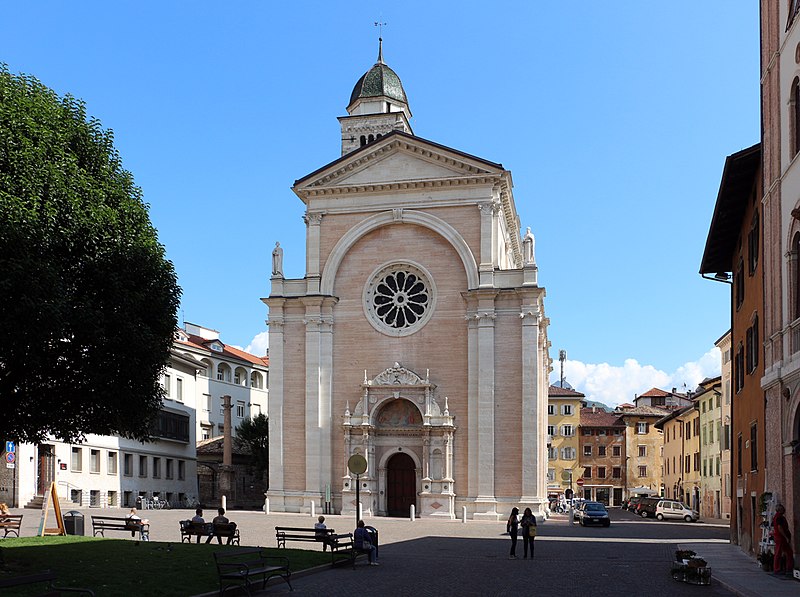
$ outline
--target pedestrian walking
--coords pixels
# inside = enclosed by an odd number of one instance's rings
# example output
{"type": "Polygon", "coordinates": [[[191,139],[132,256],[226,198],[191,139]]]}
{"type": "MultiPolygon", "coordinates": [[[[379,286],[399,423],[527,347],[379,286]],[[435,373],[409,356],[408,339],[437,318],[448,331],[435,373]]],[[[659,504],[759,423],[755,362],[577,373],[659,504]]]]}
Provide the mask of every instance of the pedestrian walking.
{"type": "Polygon", "coordinates": [[[507,522],[507,531],[511,538],[510,559],[516,559],[516,549],[519,524],[518,516],[519,512],[518,507],[513,507],[507,522]]]}
{"type": "Polygon", "coordinates": [[[533,514],[530,508],[526,508],[519,523],[522,529],[523,543],[523,548],[524,552],[523,559],[527,559],[529,548],[530,546],[530,555],[532,560],[534,556],[534,540],[536,535],[537,527],[536,517],[533,514]]]}
{"type": "Polygon", "coordinates": [[[776,505],[776,513],[773,519],[773,528],[775,547],[773,569],[773,573],[777,575],[785,574],[790,576],[793,574],[794,562],[794,556],[791,544],[791,534],[787,520],[785,516],[785,507],[781,504],[776,505]],[[786,565],[785,570],[783,565],[785,560],[786,565]]]}

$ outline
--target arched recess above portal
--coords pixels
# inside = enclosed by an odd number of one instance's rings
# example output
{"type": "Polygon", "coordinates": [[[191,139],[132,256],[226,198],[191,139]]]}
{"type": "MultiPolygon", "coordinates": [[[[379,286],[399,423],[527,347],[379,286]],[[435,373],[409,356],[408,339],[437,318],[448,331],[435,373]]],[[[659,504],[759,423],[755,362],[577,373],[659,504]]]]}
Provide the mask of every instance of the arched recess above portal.
{"type": "Polygon", "coordinates": [[[417,405],[412,401],[404,397],[386,397],[378,402],[373,409],[372,425],[377,428],[386,430],[397,429],[397,430],[416,429],[421,429],[423,425],[423,418],[422,413],[417,405]]]}
{"type": "Polygon", "coordinates": [[[413,449],[405,449],[401,446],[393,449],[389,449],[382,453],[378,463],[378,469],[382,470],[387,468],[388,463],[391,458],[399,453],[406,454],[414,461],[415,467],[419,471],[422,467],[422,463],[419,457],[413,449]]]}
{"type": "Polygon", "coordinates": [[[373,231],[388,225],[394,225],[402,223],[413,224],[429,229],[441,236],[454,248],[462,263],[467,279],[468,288],[477,288],[479,281],[477,263],[469,246],[461,234],[448,223],[441,219],[428,213],[414,210],[399,210],[395,209],[380,213],[365,219],[352,227],[338,241],[331,252],[325,264],[321,279],[320,292],[324,295],[332,295],[337,274],[343,260],[354,245],[363,237],[373,231]]]}

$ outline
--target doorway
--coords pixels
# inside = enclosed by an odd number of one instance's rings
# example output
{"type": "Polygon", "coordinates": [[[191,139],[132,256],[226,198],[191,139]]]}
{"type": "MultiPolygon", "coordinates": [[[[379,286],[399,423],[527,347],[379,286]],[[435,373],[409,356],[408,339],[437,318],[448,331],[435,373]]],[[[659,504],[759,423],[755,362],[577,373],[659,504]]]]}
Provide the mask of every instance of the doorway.
{"type": "Polygon", "coordinates": [[[386,491],[387,499],[387,515],[391,517],[409,517],[411,504],[416,506],[416,469],[414,461],[407,453],[397,453],[390,458],[387,463],[386,491]]]}
{"type": "Polygon", "coordinates": [[[49,489],[51,484],[55,479],[55,465],[54,446],[42,444],[38,446],[37,489],[37,495],[44,495],[49,489]]]}

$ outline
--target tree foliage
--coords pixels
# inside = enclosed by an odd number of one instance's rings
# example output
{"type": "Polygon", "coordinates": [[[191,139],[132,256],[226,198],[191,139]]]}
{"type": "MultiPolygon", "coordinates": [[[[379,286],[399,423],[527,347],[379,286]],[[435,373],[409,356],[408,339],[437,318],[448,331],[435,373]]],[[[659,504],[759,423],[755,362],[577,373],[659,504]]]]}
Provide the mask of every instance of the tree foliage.
{"type": "Polygon", "coordinates": [[[251,419],[244,419],[240,425],[236,427],[236,439],[242,444],[248,447],[252,456],[252,465],[256,476],[262,476],[266,471],[268,467],[269,457],[269,450],[268,446],[269,432],[268,417],[261,413],[251,419]]]}
{"type": "Polygon", "coordinates": [[[84,103],[68,95],[61,97],[31,76],[13,75],[0,63],[0,339],[0,438],[39,442],[48,435],[71,442],[90,432],[146,440],[161,405],[160,372],[168,360],[180,295],[175,272],[156,236],[140,192],[113,145],[113,134],[93,118],[87,119],[84,103]]]}

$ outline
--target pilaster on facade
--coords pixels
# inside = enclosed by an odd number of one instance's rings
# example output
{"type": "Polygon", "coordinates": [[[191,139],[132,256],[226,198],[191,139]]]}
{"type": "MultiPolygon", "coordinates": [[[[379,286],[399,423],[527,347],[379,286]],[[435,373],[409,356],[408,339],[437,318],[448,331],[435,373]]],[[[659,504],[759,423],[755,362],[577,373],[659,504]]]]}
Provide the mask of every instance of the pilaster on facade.
{"type": "Polygon", "coordinates": [[[318,294],[320,291],[320,278],[321,274],[320,265],[320,226],[325,212],[318,212],[306,211],[303,218],[307,228],[306,245],[306,277],[308,286],[307,291],[308,294],[318,294]]]}

